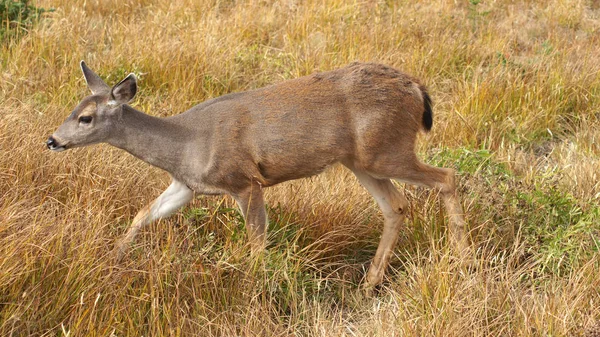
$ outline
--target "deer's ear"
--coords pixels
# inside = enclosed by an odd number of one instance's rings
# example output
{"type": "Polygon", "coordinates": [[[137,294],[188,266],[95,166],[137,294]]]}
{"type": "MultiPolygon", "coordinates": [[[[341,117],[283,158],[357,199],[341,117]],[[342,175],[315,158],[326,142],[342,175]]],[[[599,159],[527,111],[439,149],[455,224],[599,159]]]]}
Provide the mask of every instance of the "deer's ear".
{"type": "Polygon", "coordinates": [[[124,104],[130,102],[134,97],[137,91],[137,81],[135,76],[132,72],[124,79],[113,87],[111,91],[111,100],[113,100],[119,104],[124,104]]]}
{"type": "Polygon", "coordinates": [[[87,84],[93,95],[104,93],[107,93],[110,89],[110,87],[95,73],[88,67],[84,61],[81,61],[80,66],[85,78],[87,84]]]}

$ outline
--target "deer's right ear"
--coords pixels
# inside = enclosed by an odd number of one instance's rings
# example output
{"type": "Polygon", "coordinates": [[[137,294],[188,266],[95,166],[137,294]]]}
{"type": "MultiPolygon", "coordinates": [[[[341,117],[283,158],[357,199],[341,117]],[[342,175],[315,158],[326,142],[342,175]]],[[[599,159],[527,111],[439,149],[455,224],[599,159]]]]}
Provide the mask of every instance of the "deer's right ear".
{"type": "Polygon", "coordinates": [[[137,81],[135,75],[132,73],[127,76],[127,77],[117,84],[111,89],[111,99],[119,104],[125,104],[131,101],[134,97],[137,91],[137,81]]]}
{"type": "Polygon", "coordinates": [[[104,93],[108,93],[110,91],[110,87],[95,73],[88,67],[84,61],[81,61],[80,66],[85,78],[87,84],[93,95],[104,93]]]}

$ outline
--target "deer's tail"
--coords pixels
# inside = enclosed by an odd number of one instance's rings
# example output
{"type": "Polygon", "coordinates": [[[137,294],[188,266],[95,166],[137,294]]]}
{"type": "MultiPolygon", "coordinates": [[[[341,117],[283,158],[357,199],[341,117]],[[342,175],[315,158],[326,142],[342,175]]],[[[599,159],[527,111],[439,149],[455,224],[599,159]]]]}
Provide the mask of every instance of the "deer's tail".
{"type": "Polygon", "coordinates": [[[427,132],[431,130],[433,123],[432,101],[425,86],[422,85],[418,87],[421,91],[423,99],[424,105],[424,110],[422,118],[422,123],[424,131],[427,132]]]}

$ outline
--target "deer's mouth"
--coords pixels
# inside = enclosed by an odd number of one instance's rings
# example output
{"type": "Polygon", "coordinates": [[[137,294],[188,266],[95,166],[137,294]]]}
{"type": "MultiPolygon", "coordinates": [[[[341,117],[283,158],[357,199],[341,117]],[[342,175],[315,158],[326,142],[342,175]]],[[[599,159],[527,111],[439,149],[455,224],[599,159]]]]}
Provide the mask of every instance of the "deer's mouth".
{"type": "Polygon", "coordinates": [[[63,151],[67,149],[67,145],[65,144],[59,144],[59,143],[55,138],[51,136],[46,142],[46,146],[51,150],[55,152],[59,152],[63,151]]]}
{"type": "Polygon", "coordinates": [[[53,147],[49,147],[49,149],[55,152],[60,152],[66,150],[66,147],[64,146],[55,147],[57,146],[53,147]]]}

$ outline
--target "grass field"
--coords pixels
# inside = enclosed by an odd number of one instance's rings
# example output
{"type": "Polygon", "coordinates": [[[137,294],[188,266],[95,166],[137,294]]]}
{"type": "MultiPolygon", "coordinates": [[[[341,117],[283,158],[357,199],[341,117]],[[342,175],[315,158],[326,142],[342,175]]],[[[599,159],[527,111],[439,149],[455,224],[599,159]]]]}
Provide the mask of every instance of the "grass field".
{"type": "Polygon", "coordinates": [[[25,31],[4,37],[0,50],[0,336],[593,336],[600,327],[600,4],[597,0],[396,1],[286,0],[277,1],[39,0],[35,6],[55,9],[25,31]],[[409,215],[384,282],[374,297],[365,297],[359,286],[379,240],[383,220],[374,201],[347,170],[337,166],[314,178],[285,183],[267,190],[270,244],[263,256],[249,257],[243,220],[230,197],[199,197],[172,218],[147,227],[124,262],[116,263],[108,256],[138,210],[159,195],[169,182],[167,174],[104,144],[57,154],[46,150],[44,142],[88,91],[78,65],[82,59],[112,85],[132,71],[139,77],[140,90],[133,106],[157,117],[179,113],[206,99],[342,66],[356,60],[386,63],[423,79],[435,103],[433,132],[419,136],[418,154],[426,163],[458,169],[462,200],[476,257],[456,256],[447,243],[445,210],[434,191],[398,184],[410,201],[409,215]],[[473,258],[471,269],[461,262],[473,258]]]}

